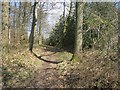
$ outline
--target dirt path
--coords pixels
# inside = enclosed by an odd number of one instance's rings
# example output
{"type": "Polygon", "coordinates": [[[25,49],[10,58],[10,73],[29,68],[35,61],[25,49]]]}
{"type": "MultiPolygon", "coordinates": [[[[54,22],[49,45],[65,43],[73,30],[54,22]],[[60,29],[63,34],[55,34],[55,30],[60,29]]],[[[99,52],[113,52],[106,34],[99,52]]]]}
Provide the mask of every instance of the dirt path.
{"type": "Polygon", "coordinates": [[[54,52],[47,50],[39,49],[41,50],[34,50],[34,53],[35,51],[37,57],[39,58],[39,56],[41,60],[41,58],[43,59],[43,62],[40,68],[35,72],[30,81],[31,85],[30,84],[30,88],[31,86],[37,88],[57,88],[62,87],[62,85],[61,81],[59,77],[60,77],[57,71],[57,64],[59,64],[54,62],[58,62],[56,59],[55,52],[54,52]],[[45,60],[50,61],[48,62],[44,61],[45,60]]]}

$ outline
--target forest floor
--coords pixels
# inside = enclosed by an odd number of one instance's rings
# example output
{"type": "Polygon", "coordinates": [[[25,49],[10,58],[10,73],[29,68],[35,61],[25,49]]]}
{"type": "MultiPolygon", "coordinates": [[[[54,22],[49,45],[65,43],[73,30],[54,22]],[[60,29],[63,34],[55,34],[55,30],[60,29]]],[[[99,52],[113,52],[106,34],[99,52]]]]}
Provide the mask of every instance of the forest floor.
{"type": "Polygon", "coordinates": [[[48,48],[44,47],[38,50],[37,48],[33,50],[33,55],[39,59],[43,61],[40,67],[32,76],[30,80],[30,85],[29,83],[28,87],[32,87],[31,86],[35,88],[52,88],[50,87],[55,88],[62,87],[62,84],[60,80],[60,75],[58,75],[57,65],[63,61],[61,59],[60,61],[58,56],[59,52],[63,52],[61,50],[53,48],[54,47],[49,48],[51,47],[48,48]]]}
{"type": "Polygon", "coordinates": [[[9,53],[10,54],[4,56],[2,71],[3,69],[3,79],[4,87],[21,87],[40,88],[63,88],[67,87],[71,88],[75,87],[84,88],[94,88],[98,87],[109,88],[116,88],[118,84],[118,63],[116,59],[116,53],[110,53],[112,54],[107,56],[103,53],[98,52],[100,51],[94,50],[95,51],[90,50],[81,54],[80,56],[80,60],[79,62],[71,61],[73,62],[68,61],[71,59],[72,55],[72,54],[63,50],[57,49],[53,47],[34,47],[33,52],[34,53],[30,53],[25,47],[24,52],[22,48],[22,50],[14,50],[9,53]]]}

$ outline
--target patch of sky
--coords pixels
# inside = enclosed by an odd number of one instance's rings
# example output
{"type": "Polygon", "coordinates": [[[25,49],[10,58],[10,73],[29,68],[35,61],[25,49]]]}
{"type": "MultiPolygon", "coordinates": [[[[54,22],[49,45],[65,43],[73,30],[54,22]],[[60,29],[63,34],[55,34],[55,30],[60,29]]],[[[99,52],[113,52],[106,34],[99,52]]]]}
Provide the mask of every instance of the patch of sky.
{"type": "MultiPolygon", "coordinates": [[[[47,11],[49,12],[46,14],[48,14],[46,18],[47,22],[48,22],[48,26],[46,28],[48,29],[44,29],[43,32],[45,39],[47,37],[48,38],[50,33],[51,33],[52,30],[55,26],[58,21],[59,21],[60,17],[63,13],[64,8],[63,3],[62,1],[62,3],[61,2],[55,3],[54,3],[52,7],[51,5],[49,2],[48,6],[51,7],[53,8],[52,9],[47,11]],[[48,27],[50,28],[47,28],[48,27]]],[[[69,11],[70,3],[68,2],[64,3],[66,4],[65,10],[65,12],[66,10],[65,15],[67,15],[69,11]]]]}
{"type": "Polygon", "coordinates": [[[117,3],[117,9],[120,10],[120,1],[118,2],[117,3]]]}

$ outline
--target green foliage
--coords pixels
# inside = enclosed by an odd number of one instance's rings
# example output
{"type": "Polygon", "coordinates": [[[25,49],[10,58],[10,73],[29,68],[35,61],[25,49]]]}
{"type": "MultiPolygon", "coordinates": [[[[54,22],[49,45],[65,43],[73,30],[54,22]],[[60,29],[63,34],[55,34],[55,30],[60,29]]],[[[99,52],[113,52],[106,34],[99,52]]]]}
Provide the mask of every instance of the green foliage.
{"type": "Polygon", "coordinates": [[[68,16],[67,21],[68,23],[66,24],[68,24],[66,29],[67,29],[64,36],[63,41],[63,45],[64,47],[68,47],[73,48],[74,47],[75,35],[75,25],[76,25],[75,21],[75,17],[74,16],[70,17],[72,16],[68,16]]]}
{"type": "Polygon", "coordinates": [[[51,33],[50,37],[48,41],[48,44],[52,46],[55,46],[59,44],[62,38],[61,38],[63,35],[63,30],[64,30],[63,26],[64,28],[63,20],[62,16],[59,21],[61,21],[57,23],[55,27],[51,33]]]}
{"type": "Polygon", "coordinates": [[[64,32],[64,24],[63,17],[60,18],[59,23],[58,22],[53,30],[53,32],[51,32],[51,34],[48,43],[49,41],[49,45],[57,46],[55,45],[65,48],[73,48],[74,47],[74,43],[75,33],[74,35],[75,30],[74,32],[75,26],[75,17],[73,16],[69,16],[68,18],[67,16],[67,21],[66,32],[64,32]]]}
{"type": "MultiPolygon", "coordinates": [[[[113,13],[113,10],[115,10],[115,6],[114,8],[113,3],[86,3],[84,8],[83,27],[83,49],[89,49],[91,48],[103,50],[103,48],[107,48],[115,46],[115,40],[117,41],[117,39],[115,39],[117,29],[117,19],[116,12],[113,13]],[[110,22],[113,21],[115,22],[110,22]]],[[[74,49],[75,35],[75,31],[76,19],[75,10],[74,13],[72,16],[67,16],[66,19],[67,24],[66,27],[66,32],[62,31],[64,30],[64,24],[63,17],[61,17],[58,23],[57,23],[55,28],[54,28],[48,41],[49,43],[49,45],[58,46],[62,46],[62,48],[67,49],[75,50],[74,49]]]]}

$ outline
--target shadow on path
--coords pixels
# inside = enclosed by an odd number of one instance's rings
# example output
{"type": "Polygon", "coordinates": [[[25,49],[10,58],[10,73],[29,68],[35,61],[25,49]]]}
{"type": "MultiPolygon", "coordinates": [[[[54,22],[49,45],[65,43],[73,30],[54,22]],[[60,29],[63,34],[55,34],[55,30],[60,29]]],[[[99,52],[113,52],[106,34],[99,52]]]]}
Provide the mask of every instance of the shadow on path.
{"type": "Polygon", "coordinates": [[[64,51],[64,50],[54,46],[42,45],[43,48],[44,46],[44,50],[46,51],[55,52],[53,53],[60,52],[64,51]]]}
{"type": "Polygon", "coordinates": [[[53,53],[46,55],[41,55],[41,57],[46,56],[50,56],[56,54],[58,52],[53,52],[53,53]]]}
{"type": "MultiPolygon", "coordinates": [[[[48,60],[42,58],[43,55],[41,56],[36,55],[34,52],[32,52],[34,56],[43,61],[49,63],[56,64],[64,62],[62,61],[54,61],[56,60],[52,61],[48,60]]],[[[46,54],[46,56],[47,56],[47,55],[46,54]]]]}

